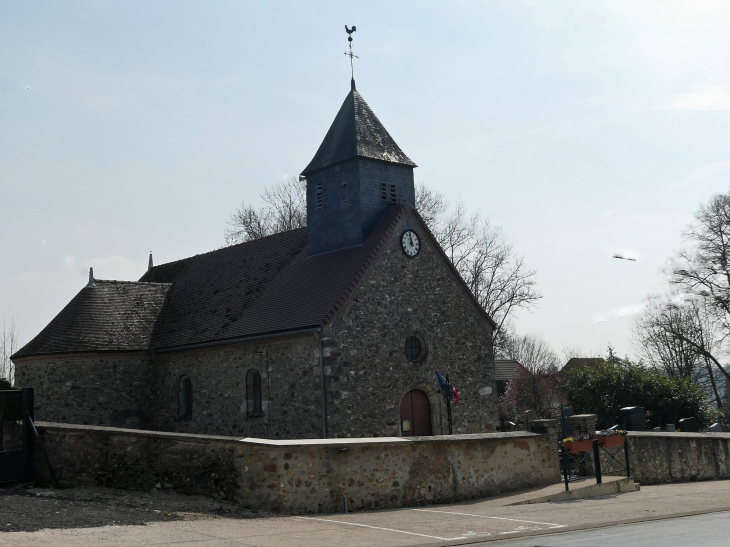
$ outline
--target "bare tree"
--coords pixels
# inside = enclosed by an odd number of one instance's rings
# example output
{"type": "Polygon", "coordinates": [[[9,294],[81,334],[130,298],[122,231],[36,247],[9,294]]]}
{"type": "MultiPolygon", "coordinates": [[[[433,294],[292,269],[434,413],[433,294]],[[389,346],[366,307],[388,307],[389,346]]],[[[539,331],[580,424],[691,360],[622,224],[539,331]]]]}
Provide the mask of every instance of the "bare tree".
{"type": "Polygon", "coordinates": [[[694,220],[686,230],[684,236],[688,245],[673,258],[668,269],[670,281],[679,292],[693,296],[693,301],[697,303],[694,313],[701,313],[711,322],[717,339],[712,341],[712,348],[706,347],[707,341],[698,340],[684,332],[675,324],[671,322],[672,334],[696,350],[709,365],[709,375],[714,370],[720,371],[726,379],[730,381],[730,374],[721,364],[719,359],[729,351],[726,345],[730,332],[730,192],[714,196],[694,214],[694,220]]]}
{"type": "Polygon", "coordinates": [[[501,240],[501,228],[493,225],[478,212],[470,214],[463,202],[457,203],[452,209],[444,198],[439,201],[440,211],[452,211],[449,215],[435,215],[429,227],[452,263],[465,281],[478,301],[494,320],[499,331],[518,308],[529,309],[534,307],[542,296],[536,289],[536,272],[525,265],[524,258],[516,254],[512,245],[501,240]]]}
{"type": "Polygon", "coordinates": [[[560,357],[543,339],[530,335],[516,335],[508,338],[505,343],[504,352],[509,358],[517,360],[527,371],[533,374],[538,372],[549,373],[557,372],[560,367],[560,357]]]}
{"type": "Polygon", "coordinates": [[[4,378],[14,385],[14,366],[10,358],[18,349],[18,332],[16,326],[11,319],[9,327],[3,321],[3,329],[0,335],[0,378],[4,378]]]}
{"type": "Polygon", "coordinates": [[[560,364],[560,357],[544,340],[530,335],[506,337],[504,351],[505,355],[518,361],[524,368],[518,368],[513,378],[507,384],[506,392],[500,399],[499,405],[501,413],[516,419],[520,419],[525,410],[534,410],[540,418],[550,418],[558,411],[562,400],[562,396],[558,388],[558,371],[560,364]]]}
{"type": "Polygon", "coordinates": [[[237,211],[233,213],[228,221],[224,234],[226,246],[253,240],[277,233],[306,226],[306,182],[295,177],[286,182],[279,183],[265,189],[261,196],[265,204],[263,208],[257,209],[244,201],[237,211]]]}
{"type": "Polygon", "coordinates": [[[431,229],[449,208],[449,204],[444,195],[439,192],[429,189],[424,183],[417,183],[415,187],[415,202],[416,208],[420,215],[423,219],[427,226],[431,229]]]}
{"type": "Polygon", "coordinates": [[[646,299],[646,305],[641,314],[636,317],[632,326],[632,343],[639,357],[651,367],[661,370],[668,375],[693,378],[701,362],[701,356],[687,340],[697,338],[697,330],[703,327],[696,323],[690,309],[680,300],[680,306],[675,301],[680,297],[651,296],[646,299]],[[680,338],[674,335],[673,332],[680,332],[684,335],[680,338]]]}
{"type": "Polygon", "coordinates": [[[722,328],[724,340],[730,335],[730,191],[726,194],[719,194],[712,197],[708,204],[701,206],[695,216],[694,221],[685,232],[685,238],[690,246],[679,252],[672,261],[669,269],[670,281],[682,291],[696,296],[704,300],[722,328]]]}
{"type": "Polygon", "coordinates": [[[638,354],[649,366],[661,370],[668,375],[688,378],[711,394],[719,408],[722,408],[722,401],[714,374],[713,365],[729,378],[729,374],[719,363],[719,353],[721,349],[721,336],[717,329],[715,317],[707,307],[704,299],[678,294],[666,296],[652,296],[647,299],[647,305],[643,313],[636,318],[632,327],[632,342],[638,354]]]}
{"type": "MultiPolygon", "coordinates": [[[[535,271],[526,266],[523,258],[518,256],[511,245],[501,240],[501,228],[493,225],[478,212],[470,214],[462,201],[454,206],[441,194],[420,183],[416,186],[416,209],[478,301],[496,322],[498,333],[517,309],[533,308],[542,296],[536,289],[535,271]]],[[[264,237],[276,233],[306,226],[306,182],[297,178],[265,189],[261,196],[265,204],[262,208],[258,209],[245,202],[232,214],[225,232],[225,244],[230,245],[264,237]]]]}

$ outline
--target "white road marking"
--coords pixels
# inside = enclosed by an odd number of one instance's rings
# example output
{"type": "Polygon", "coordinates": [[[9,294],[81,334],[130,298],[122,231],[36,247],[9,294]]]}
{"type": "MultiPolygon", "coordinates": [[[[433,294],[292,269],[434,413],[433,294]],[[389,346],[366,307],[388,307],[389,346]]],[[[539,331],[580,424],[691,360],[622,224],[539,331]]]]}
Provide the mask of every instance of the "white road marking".
{"type": "Polygon", "coordinates": [[[475,517],[510,521],[517,522],[522,522],[526,523],[544,525],[556,528],[562,527],[566,527],[568,525],[564,525],[549,523],[538,522],[525,520],[490,516],[457,512],[447,511],[432,510],[420,509],[411,509],[412,511],[431,512],[435,513],[452,514],[475,517]]]}
{"type": "Polygon", "coordinates": [[[451,538],[446,538],[417,533],[394,529],[363,524],[329,519],[318,518],[297,516],[296,518],[319,521],[343,524],[388,531],[424,537],[446,541],[451,541],[463,539],[467,539],[466,537],[462,536],[451,538]]]}

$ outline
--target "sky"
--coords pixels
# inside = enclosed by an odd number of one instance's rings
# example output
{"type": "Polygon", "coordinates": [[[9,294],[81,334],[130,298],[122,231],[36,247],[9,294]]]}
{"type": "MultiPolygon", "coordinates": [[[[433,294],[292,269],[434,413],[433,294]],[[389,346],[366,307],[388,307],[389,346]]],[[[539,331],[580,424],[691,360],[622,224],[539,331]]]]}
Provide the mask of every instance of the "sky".
{"type": "Polygon", "coordinates": [[[226,221],[242,200],[257,203],[263,187],[297,176],[313,156],[350,88],[345,24],[354,25],[355,76],[359,91],[403,150],[417,165],[415,179],[489,218],[537,274],[538,290],[544,295],[535,310],[516,314],[516,331],[544,338],[554,349],[579,348],[584,356],[603,354],[609,343],[622,355],[634,355],[630,327],[646,296],[668,290],[663,269],[674,252],[684,245],[682,234],[698,207],[716,193],[727,192],[730,163],[730,1],[493,1],[245,2],[4,0],[0,5],[0,321],[16,323],[23,344],[37,334],[87,282],[89,266],[97,278],[136,280],[145,272],[150,250],[157,265],[221,247],[226,221]],[[611,259],[617,252],[637,261],[611,259]]]}

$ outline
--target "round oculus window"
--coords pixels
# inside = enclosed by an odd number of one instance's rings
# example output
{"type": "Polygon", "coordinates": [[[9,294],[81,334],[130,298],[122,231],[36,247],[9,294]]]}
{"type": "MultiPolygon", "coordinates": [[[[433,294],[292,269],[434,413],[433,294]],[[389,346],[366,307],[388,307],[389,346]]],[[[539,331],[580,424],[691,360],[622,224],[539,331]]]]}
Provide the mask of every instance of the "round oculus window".
{"type": "Polygon", "coordinates": [[[405,352],[408,359],[412,362],[416,363],[421,361],[425,355],[425,345],[423,340],[418,334],[412,334],[407,337],[405,344],[405,352]]]}

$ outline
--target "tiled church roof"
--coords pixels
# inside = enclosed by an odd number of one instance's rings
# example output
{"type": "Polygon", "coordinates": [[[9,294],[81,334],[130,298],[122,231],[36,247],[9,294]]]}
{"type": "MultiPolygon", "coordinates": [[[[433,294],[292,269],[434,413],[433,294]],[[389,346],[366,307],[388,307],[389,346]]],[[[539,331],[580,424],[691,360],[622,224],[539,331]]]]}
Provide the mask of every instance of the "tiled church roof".
{"type": "Polygon", "coordinates": [[[116,351],[170,348],[235,338],[322,326],[335,314],[358,283],[405,210],[402,206],[391,205],[362,245],[316,256],[308,256],[306,228],[289,231],[154,267],[137,282],[96,281],[96,285],[84,288],[42,332],[13,357],[23,357],[35,354],[93,351],[116,351]]]}
{"type": "MultiPolygon", "coordinates": [[[[306,228],[285,232],[257,240],[225,248],[190,258],[184,269],[169,279],[173,284],[169,299],[153,336],[152,345],[156,348],[166,348],[255,335],[323,326],[355,286],[404,210],[401,206],[391,206],[362,245],[316,256],[308,256],[306,228]]],[[[157,277],[154,267],[141,281],[157,277]]]]}
{"type": "Polygon", "coordinates": [[[100,351],[126,351],[143,350],[149,347],[152,332],[171,284],[96,280],[94,284],[84,287],[58,315],[33,339],[16,353],[12,358],[40,354],[100,351]]]}
{"type": "Polygon", "coordinates": [[[353,83],[351,91],[346,98],[318,150],[314,157],[302,173],[304,175],[357,156],[416,167],[416,164],[405,155],[355,88],[353,83]]]}

